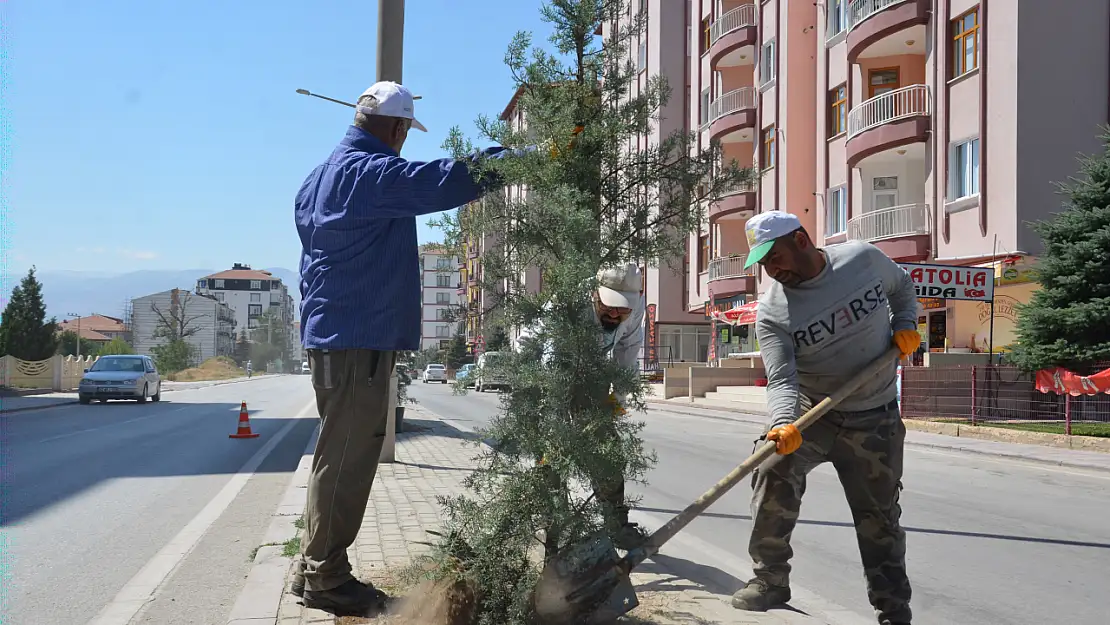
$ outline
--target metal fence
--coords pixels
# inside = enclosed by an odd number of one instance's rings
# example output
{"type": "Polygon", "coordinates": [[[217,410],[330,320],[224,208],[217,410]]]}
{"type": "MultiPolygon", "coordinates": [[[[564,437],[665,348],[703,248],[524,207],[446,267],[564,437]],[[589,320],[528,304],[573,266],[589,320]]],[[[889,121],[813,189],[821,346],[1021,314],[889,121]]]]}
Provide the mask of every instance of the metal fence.
{"type": "Polygon", "coordinates": [[[1034,374],[1023,372],[1016,367],[1000,365],[948,367],[902,367],[901,411],[904,418],[976,424],[1007,425],[1033,430],[1043,425],[1046,430],[1063,428],[1064,433],[1071,434],[1074,426],[1110,423],[1110,395],[1095,395],[1073,396],[1039,392],[1036,388],[1034,374]]]}

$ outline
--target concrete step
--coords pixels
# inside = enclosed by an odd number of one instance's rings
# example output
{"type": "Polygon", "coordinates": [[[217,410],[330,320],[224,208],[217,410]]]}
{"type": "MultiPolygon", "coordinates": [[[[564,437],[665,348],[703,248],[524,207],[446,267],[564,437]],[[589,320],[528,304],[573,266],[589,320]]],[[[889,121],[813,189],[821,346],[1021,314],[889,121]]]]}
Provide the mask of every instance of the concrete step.
{"type": "Polygon", "coordinates": [[[767,407],[765,401],[753,400],[742,398],[735,398],[731,395],[710,392],[706,394],[706,398],[695,398],[692,403],[696,405],[711,408],[758,414],[762,414],[766,412],[767,407]]]}

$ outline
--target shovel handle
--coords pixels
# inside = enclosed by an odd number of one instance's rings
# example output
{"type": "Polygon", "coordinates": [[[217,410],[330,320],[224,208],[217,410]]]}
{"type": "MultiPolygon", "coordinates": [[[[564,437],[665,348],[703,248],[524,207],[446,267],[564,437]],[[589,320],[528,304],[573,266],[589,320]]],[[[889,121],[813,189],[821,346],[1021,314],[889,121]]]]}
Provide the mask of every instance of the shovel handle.
{"type": "MultiPolygon", "coordinates": [[[[776,442],[767,440],[750,456],[680,513],[652,534],[641,548],[627,555],[622,564],[626,573],[647,558],[654,554],[669,540],[726,493],[776,452],[776,442]]],[[[852,393],[862,384],[879,373],[900,357],[901,353],[898,347],[891,348],[861,371],[831,395],[814,406],[794,422],[796,428],[804,430],[818,420],[852,393]]]]}

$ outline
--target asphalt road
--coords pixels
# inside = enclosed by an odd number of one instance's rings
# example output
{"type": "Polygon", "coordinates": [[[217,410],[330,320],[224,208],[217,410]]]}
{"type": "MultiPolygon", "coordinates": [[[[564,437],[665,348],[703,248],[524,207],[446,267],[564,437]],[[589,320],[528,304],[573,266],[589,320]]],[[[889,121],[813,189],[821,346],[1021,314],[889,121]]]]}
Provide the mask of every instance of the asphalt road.
{"type": "Polygon", "coordinates": [[[120,607],[117,595],[129,584],[158,585],[153,599],[137,610],[131,623],[148,625],[223,625],[247,575],[253,550],[259,545],[317,422],[308,376],[267,378],[206,388],[166,392],[159,403],[112,402],[108,404],[71,405],[0,416],[3,445],[3,530],[7,547],[2,621],[14,625],[87,623],[109,604],[120,607]],[[259,438],[236,440],[227,436],[236,430],[240,401],[247,401],[252,428],[259,438]],[[175,549],[184,556],[165,558],[175,549]]]}
{"type": "MultiPolygon", "coordinates": [[[[1091,472],[909,445],[906,450],[902,521],[908,532],[908,569],[913,587],[915,624],[1008,625],[1058,623],[1102,625],[1110,621],[1110,473],[1091,472]]],[[[866,598],[851,516],[834,471],[826,465],[810,476],[800,522],[791,541],[795,551],[792,585],[798,605],[834,625],[876,622],[866,598]]],[[[648,486],[636,485],[629,490],[642,497],[634,517],[653,530],[683,508],[751,452],[760,428],[754,424],[711,416],[692,416],[651,408],[646,416],[645,440],[657,452],[657,464],[647,477],[648,486]]],[[[746,544],[750,533],[748,482],[732,491],[664,548],[657,559],[688,578],[730,594],[751,574],[746,544]]],[[[409,392],[421,406],[465,428],[481,428],[499,407],[496,394],[451,395],[451,387],[415,383],[409,392]]]]}

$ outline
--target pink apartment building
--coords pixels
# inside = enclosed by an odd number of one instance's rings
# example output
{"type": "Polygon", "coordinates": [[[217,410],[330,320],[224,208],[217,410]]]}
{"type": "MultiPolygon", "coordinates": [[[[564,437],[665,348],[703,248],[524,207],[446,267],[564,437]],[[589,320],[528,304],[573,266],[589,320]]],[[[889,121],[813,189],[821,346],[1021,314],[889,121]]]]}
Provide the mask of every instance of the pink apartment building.
{"type": "MultiPolygon", "coordinates": [[[[1077,154],[1101,150],[1097,127],[1110,121],[1110,0],[906,0],[730,1],[690,0],[690,32],[688,125],[699,130],[702,141],[720,140],[728,158],[761,171],[757,186],[737,190],[709,209],[705,229],[690,242],[685,308],[695,318],[714,306],[728,308],[758,296],[762,277],[742,269],[746,248],[742,224],[757,211],[785,210],[796,214],[821,246],[856,239],[872,242],[897,261],[995,268],[996,278],[994,346],[1013,341],[1014,303],[1025,302],[1035,287],[1026,270],[1042,244],[1027,224],[1060,209],[1055,183],[1075,173],[1077,154]]],[[[987,342],[990,303],[923,299],[919,325],[930,349],[983,349],[987,342]]],[[[731,336],[723,351],[754,350],[754,341],[731,336]]],[[[662,55],[682,56],[676,48],[662,55]]]]}

